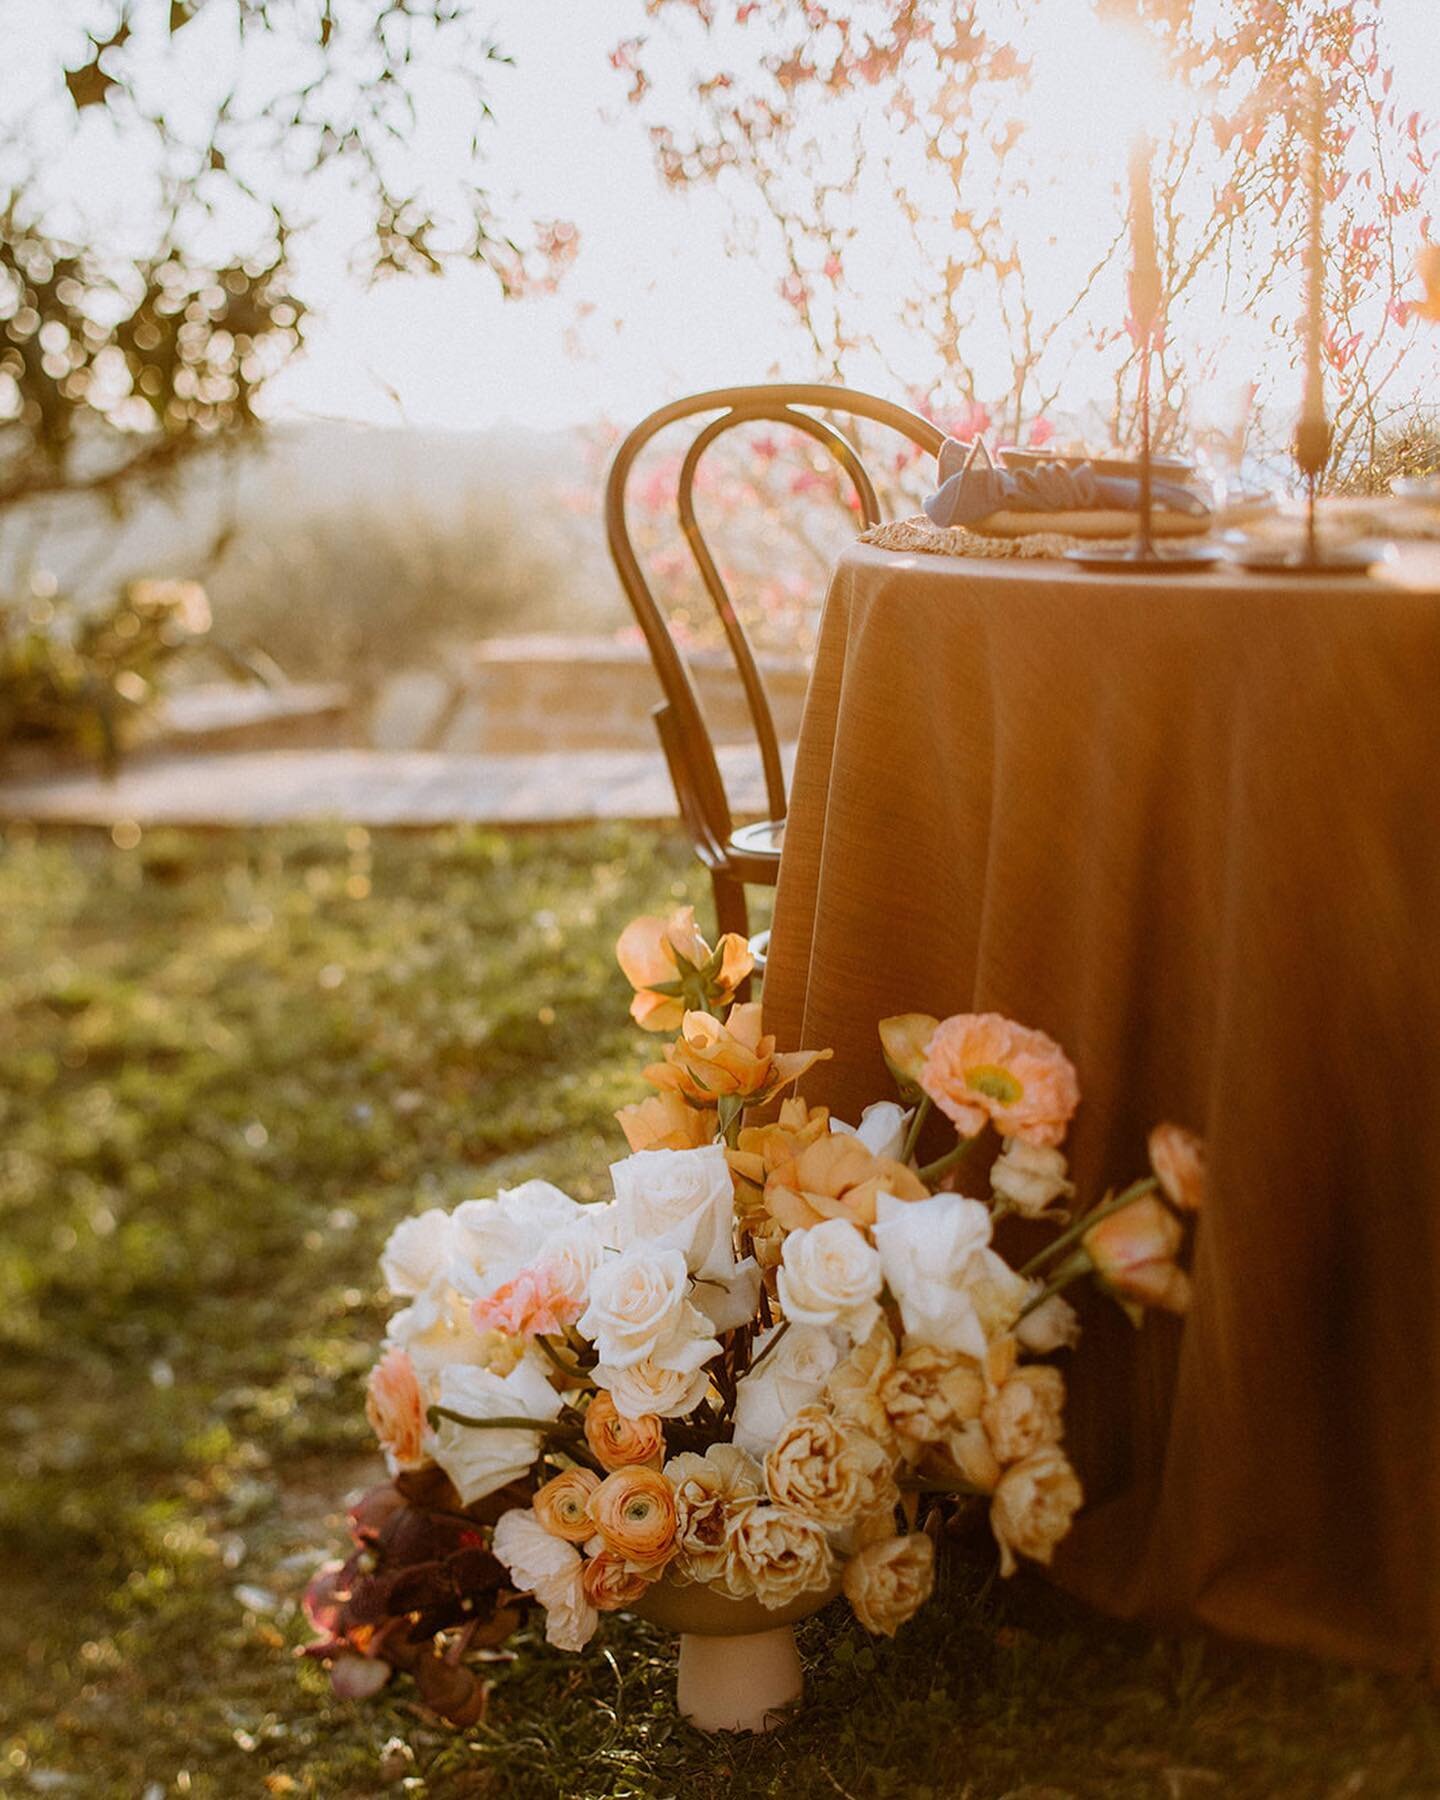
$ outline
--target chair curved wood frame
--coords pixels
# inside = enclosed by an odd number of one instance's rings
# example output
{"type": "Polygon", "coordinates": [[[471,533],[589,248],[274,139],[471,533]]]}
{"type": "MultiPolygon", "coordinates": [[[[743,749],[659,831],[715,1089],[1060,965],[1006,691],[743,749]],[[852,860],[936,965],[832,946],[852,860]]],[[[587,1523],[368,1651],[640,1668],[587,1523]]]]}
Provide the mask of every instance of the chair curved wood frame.
{"type": "Polygon", "coordinates": [[[882,424],[933,456],[945,434],[920,415],[893,402],[855,390],[821,384],[764,384],[702,392],[655,410],[626,436],[613,458],[606,482],[606,529],[611,558],[647,643],[665,698],[652,711],[683,819],[699,858],[712,877],[718,930],[749,934],[745,884],[775,885],[787,799],[778,738],[757,662],[696,516],[693,485],[703,455],[729,430],[755,422],[775,423],[806,434],[834,457],[854,487],[865,528],[880,522],[881,512],[875,488],[848,436],[823,415],[841,414],[882,424]],[[639,453],[659,432],[680,420],[708,413],[718,414],[698,431],[682,462],[677,505],[684,536],[718,618],[743,688],[760,753],[769,817],[760,823],[735,829],[719,765],[693,680],[642,569],[630,538],[626,507],[627,482],[639,453]]]}

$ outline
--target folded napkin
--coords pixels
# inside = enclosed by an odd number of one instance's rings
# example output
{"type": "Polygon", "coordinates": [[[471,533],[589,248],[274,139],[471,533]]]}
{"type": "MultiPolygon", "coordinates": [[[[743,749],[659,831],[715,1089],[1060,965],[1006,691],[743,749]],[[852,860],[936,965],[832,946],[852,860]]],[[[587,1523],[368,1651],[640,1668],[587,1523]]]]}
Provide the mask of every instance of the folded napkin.
{"type": "MultiPolygon", "coordinates": [[[[1059,514],[1093,511],[1138,512],[1140,481],[1134,478],[1097,475],[1089,463],[1074,465],[1051,462],[1016,471],[998,468],[992,463],[982,439],[970,445],[948,438],[939,451],[939,489],[923,501],[924,511],[938,527],[973,527],[996,513],[1059,514]]],[[[1157,481],[1151,483],[1154,508],[1195,520],[1208,518],[1209,508],[1195,493],[1174,483],[1157,481]]]]}

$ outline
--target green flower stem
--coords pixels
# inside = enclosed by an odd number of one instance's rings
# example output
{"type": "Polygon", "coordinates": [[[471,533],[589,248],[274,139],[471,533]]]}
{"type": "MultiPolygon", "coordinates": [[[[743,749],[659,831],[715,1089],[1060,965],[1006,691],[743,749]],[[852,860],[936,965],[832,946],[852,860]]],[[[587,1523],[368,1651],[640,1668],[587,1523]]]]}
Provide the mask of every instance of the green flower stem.
{"type": "Polygon", "coordinates": [[[903,1163],[909,1164],[914,1154],[921,1131],[933,1107],[933,1102],[929,1095],[923,1095],[916,1107],[902,1147],[899,1160],[903,1163]]]}
{"type": "Polygon", "coordinates": [[[1063,1250],[1067,1250],[1095,1225],[1105,1218],[1131,1204],[1158,1187],[1158,1180],[1152,1175],[1135,1182],[1111,1199],[1103,1201],[1054,1239],[1017,1271],[1023,1277],[1030,1277],[1063,1250]]]}
{"type": "Polygon", "coordinates": [[[593,1387],[597,1384],[586,1372],[563,1357],[543,1335],[537,1335],[535,1341],[557,1370],[563,1374],[574,1386],[593,1387]]]}
{"type": "Polygon", "coordinates": [[[539,1420],[523,1416],[474,1417],[440,1405],[434,1405],[428,1409],[432,1421],[437,1418],[446,1419],[470,1428],[521,1430],[530,1431],[549,1436],[574,1437],[574,1433],[569,1427],[557,1421],[539,1420]]]}
{"type": "Polygon", "coordinates": [[[1074,1281],[1082,1277],[1092,1269],[1093,1265],[1087,1252],[1080,1249],[1072,1253],[1054,1274],[1040,1292],[1024,1306],[1018,1316],[1021,1321],[1074,1281]]]}
{"type": "Polygon", "coordinates": [[[965,1159],[978,1139],[978,1134],[974,1137],[961,1137],[953,1149],[932,1163],[917,1170],[918,1178],[927,1185],[932,1185],[935,1180],[948,1173],[965,1159]]]}
{"type": "Polygon", "coordinates": [[[780,1323],[773,1336],[749,1368],[746,1374],[753,1374],[763,1363],[790,1328],[790,1321],[786,1320],[780,1323]]]}

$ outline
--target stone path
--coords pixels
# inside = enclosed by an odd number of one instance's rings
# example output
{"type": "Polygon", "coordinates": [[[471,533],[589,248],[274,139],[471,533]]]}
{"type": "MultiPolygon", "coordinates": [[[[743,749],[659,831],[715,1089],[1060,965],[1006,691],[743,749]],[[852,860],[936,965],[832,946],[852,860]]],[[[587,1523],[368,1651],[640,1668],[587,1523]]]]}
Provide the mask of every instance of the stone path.
{"type": "MultiPolygon", "coordinates": [[[[0,820],[111,826],[117,824],[243,827],[331,819],[368,826],[421,826],[456,823],[557,824],[601,819],[662,820],[675,818],[677,804],[659,751],[598,751],[510,756],[332,749],[252,751],[210,755],[167,753],[133,758],[110,783],[83,769],[0,781],[0,820]]],[[[763,792],[756,755],[745,746],[728,746],[718,754],[737,815],[764,813],[763,792]]]]}

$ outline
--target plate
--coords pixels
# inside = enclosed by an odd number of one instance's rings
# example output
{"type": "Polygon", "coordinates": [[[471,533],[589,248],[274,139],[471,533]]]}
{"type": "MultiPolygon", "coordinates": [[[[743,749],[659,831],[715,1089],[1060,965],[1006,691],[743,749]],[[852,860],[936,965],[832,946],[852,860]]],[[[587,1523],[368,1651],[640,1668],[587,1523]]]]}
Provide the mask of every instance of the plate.
{"type": "Polygon", "coordinates": [[[1350,574],[1364,573],[1387,558],[1389,545],[1374,541],[1361,541],[1344,545],[1319,546],[1318,561],[1311,563],[1304,544],[1242,548],[1232,551],[1231,558],[1235,566],[1250,572],[1301,575],[1350,574]]]}
{"type": "MultiPolygon", "coordinates": [[[[1058,463],[1067,467],[1076,467],[1087,462],[1097,475],[1139,479],[1140,463],[1118,452],[1096,455],[1061,453],[1006,447],[996,452],[1003,467],[1017,470],[1036,467],[1045,463],[1058,463]]],[[[1195,465],[1178,458],[1156,457],[1150,462],[1155,479],[1183,483],[1193,479],[1196,473],[1195,465]]]]}
{"type": "Polygon", "coordinates": [[[1066,560],[1095,572],[1134,573],[1173,573],[1198,572],[1212,568],[1224,560],[1224,551],[1216,544],[1171,540],[1155,544],[1147,554],[1141,554],[1138,547],[1126,550],[1098,546],[1069,549],[1063,553],[1066,560]]]}

